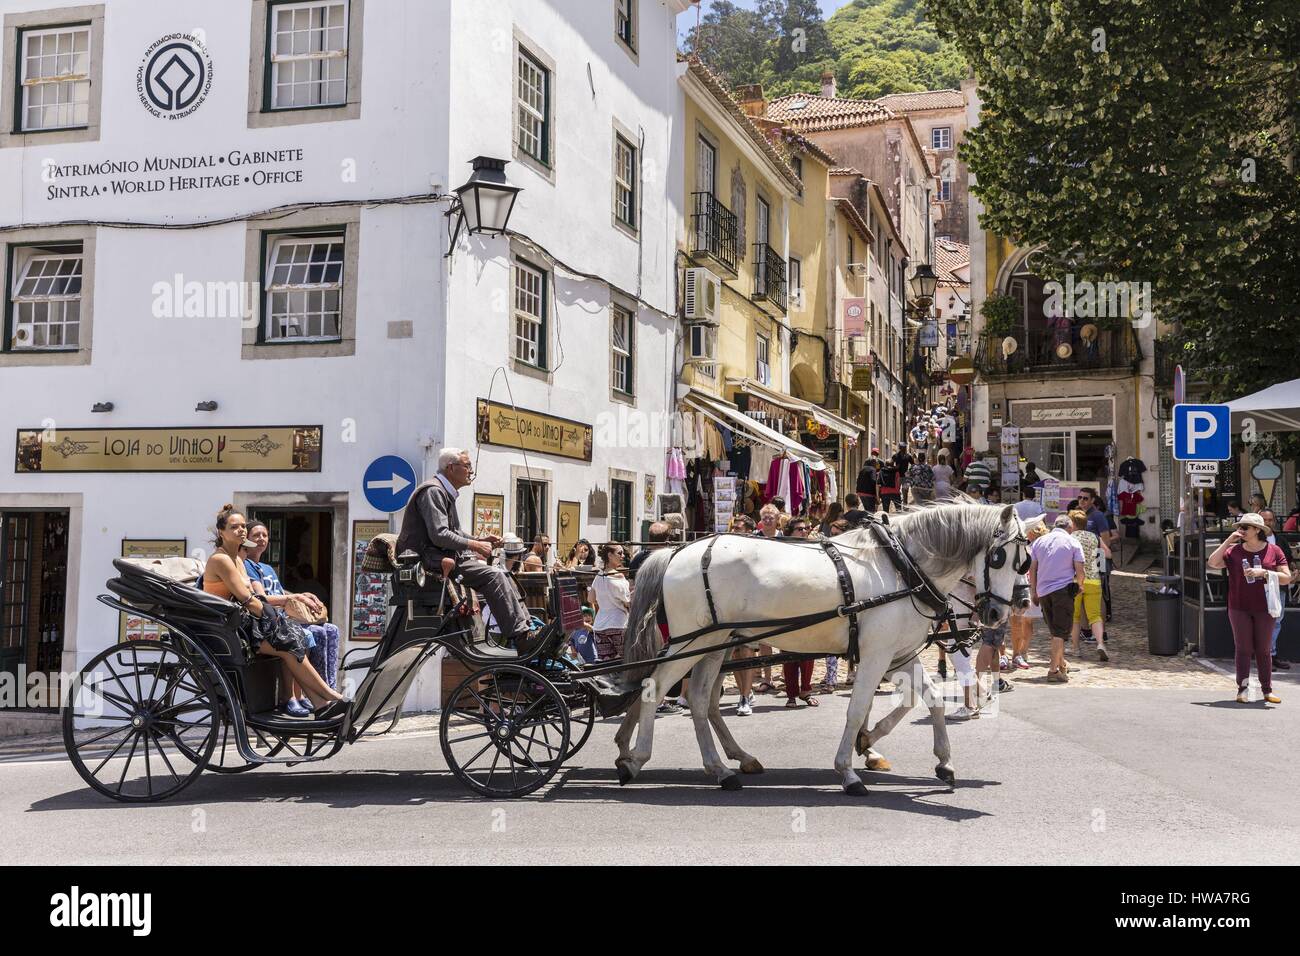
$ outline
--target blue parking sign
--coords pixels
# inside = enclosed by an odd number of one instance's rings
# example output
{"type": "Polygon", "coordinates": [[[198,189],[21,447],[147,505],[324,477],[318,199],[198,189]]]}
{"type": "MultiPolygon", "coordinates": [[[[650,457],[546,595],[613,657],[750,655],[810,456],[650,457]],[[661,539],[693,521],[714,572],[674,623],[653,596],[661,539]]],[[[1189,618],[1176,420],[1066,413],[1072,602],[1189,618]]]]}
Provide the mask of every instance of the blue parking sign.
{"type": "Polygon", "coordinates": [[[1173,410],[1174,439],[1173,458],[1180,461],[1224,461],[1231,458],[1230,408],[1223,404],[1176,404],[1173,410]]]}

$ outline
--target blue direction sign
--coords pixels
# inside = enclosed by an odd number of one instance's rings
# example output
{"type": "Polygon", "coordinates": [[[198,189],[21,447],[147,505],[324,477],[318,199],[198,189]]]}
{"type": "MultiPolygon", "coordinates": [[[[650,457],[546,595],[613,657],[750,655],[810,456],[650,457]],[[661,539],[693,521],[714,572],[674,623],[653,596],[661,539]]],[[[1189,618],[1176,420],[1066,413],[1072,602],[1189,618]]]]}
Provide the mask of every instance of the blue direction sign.
{"type": "Polygon", "coordinates": [[[1180,461],[1223,461],[1231,458],[1230,408],[1223,404],[1176,404],[1173,410],[1174,439],[1173,458],[1180,461]]]}
{"type": "Polygon", "coordinates": [[[417,484],[414,468],[403,458],[396,456],[383,456],[373,461],[364,472],[363,489],[367,502],[378,511],[393,513],[404,509],[417,484]]]}

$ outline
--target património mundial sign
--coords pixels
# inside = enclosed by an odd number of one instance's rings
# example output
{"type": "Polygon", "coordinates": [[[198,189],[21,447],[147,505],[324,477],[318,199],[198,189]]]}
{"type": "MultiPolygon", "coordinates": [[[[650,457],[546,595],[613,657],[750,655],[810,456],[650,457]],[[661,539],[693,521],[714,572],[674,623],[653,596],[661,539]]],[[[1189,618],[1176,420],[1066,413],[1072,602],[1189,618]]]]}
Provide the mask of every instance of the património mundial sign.
{"type": "Polygon", "coordinates": [[[194,33],[168,33],[152,43],[147,49],[137,70],[136,85],[140,102],[153,116],[171,120],[182,119],[197,110],[210,90],[213,77],[212,61],[200,36],[194,33]]]}
{"type": "Polygon", "coordinates": [[[41,176],[46,185],[45,198],[49,200],[94,198],[103,195],[118,195],[235,187],[243,185],[261,186],[303,183],[304,150],[300,146],[267,150],[234,149],[222,154],[210,153],[62,163],[48,161],[42,165],[41,176]],[[138,174],[153,174],[153,178],[134,178],[138,174]]]}

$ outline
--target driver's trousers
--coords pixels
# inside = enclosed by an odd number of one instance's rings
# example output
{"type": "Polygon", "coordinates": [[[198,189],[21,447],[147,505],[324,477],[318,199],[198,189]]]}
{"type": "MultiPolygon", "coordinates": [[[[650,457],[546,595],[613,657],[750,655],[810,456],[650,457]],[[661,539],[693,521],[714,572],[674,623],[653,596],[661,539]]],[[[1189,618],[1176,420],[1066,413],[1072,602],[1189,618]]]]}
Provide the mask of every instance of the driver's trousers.
{"type": "Polygon", "coordinates": [[[481,560],[470,556],[470,552],[464,552],[457,556],[457,569],[465,582],[482,596],[490,608],[497,626],[503,636],[509,638],[522,636],[530,630],[530,615],[511,577],[499,566],[487,564],[481,560]]]}

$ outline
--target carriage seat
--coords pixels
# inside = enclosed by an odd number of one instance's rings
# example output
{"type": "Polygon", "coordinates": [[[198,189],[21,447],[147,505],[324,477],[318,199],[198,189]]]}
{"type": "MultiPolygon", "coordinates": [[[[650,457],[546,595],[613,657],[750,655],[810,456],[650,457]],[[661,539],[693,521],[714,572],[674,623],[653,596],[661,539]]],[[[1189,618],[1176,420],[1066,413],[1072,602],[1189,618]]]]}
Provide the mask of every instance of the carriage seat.
{"type": "Polygon", "coordinates": [[[106,581],[106,587],[126,603],[157,616],[207,644],[212,651],[220,656],[242,656],[243,642],[239,632],[244,619],[244,611],[232,601],[206,592],[128,559],[117,558],[112,561],[120,576],[106,581]]]}

